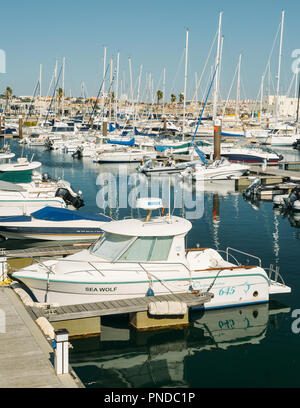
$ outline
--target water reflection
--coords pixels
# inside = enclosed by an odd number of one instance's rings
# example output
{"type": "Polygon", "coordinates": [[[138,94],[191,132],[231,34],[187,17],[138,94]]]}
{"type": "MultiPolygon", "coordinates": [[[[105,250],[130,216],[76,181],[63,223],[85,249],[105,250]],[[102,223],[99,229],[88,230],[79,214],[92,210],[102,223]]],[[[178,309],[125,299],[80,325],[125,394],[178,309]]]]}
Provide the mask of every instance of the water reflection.
{"type": "Polygon", "coordinates": [[[73,349],[70,355],[70,363],[78,375],[87,387],[162,387],[189,386],[189,378],[198,374],[189,372],[191,361],[204,351],[217,351],[239,346],[259,344],[262,340],[273,335],[273,331],[279,331],[286,314],[290,312],[290,308],[275,302],[264,304],[226,309],[201,312],[191,312],[191,324],[183,330],[167,330],[143,332],[138,332],[128,326],[127,318],[118,318],[103,320],[104,325],[100,338],[81,339],[72,341],[73,349]]]}

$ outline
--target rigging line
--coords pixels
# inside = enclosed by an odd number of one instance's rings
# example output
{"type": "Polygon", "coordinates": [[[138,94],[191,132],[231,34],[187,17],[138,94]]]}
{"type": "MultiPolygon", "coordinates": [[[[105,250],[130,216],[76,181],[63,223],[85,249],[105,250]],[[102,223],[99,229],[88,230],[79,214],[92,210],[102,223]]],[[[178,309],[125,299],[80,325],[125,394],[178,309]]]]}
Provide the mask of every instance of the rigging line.
{"type": "Polygon", "coordinates": [[[97,101],[99,97],[101,92],[102,92],[103,85],[106,78],[107,73],[110,66],[110,62],[107,66],[104,77],[103,78],[101,85],[96,98],[90,117],[88,124],[90,124],[93,116],[94,116],[95,110],[97,105],[97,101]]]}
{"type": "Polygon", "coordinates": [[[180,59],[180,61],[178,65],[177,71],[174,78],[171,88],[171,93],[174,93],[175,91],[175,82],[176,80],[183,61],[184,55],[185,57],[185,48],[182,53],[182,55],[180,59]]]}
{"type": "Polygon", "coordinates": [[[193,102],[199,89],[202,78],[206,69],[206,67],[208,63],[213,48],[218,34],[218,30],[217,30],[214,38],[206,60],[202,71],[199,79],[197,83],[196,89],[192,99],[192,103],[193,102]]]}
{"type": "MultiPolygon", "coordinates": [[[[25,122],[26,122],[30,113],[32,104],[33,104],[34,97],[36,96],[35,94],[40,84],[39,85],[39,80],[38,80],[34,90],[34,92],[29,106],[27,114],[25,118],[25,122]]],[[[38,119],[37,115],[35,113],[35,118],[38,119]]]]}
{"type": "Polygon", "coordinates": [[[197,124],[194,135],[192,139],[191,145],[193,145],[199,125],[201,121],[204,110],[205,107],[213,84],[217,70],[219,64],[217,63],[215,68],[213,76],[208,90],[205,101],[203,105],[203,107],[197,124]]]}
{"type": "Polygon", "coordinates": [[[52,97],[49,108],[48,108],[46,117],[44,123],[46,123],[48,119],[50,109],[51,109],[53,102],[55,99],[55,94],[56,90],[60,77],[62,70],[63,65],[61,65],[61,66],[58,77],[56,83],[54,87],[54,89],[52,97]]]}
{"type": "Polygon", "coordinates": [[[238,65],[237,65],[235,70],[233,78],[231,84],[227,97],[223,110],[223,116],[225,113],[226,107],[229,100],[230,94],[232,90],[233,84],[234,84],[238,69],[238,65]]]}

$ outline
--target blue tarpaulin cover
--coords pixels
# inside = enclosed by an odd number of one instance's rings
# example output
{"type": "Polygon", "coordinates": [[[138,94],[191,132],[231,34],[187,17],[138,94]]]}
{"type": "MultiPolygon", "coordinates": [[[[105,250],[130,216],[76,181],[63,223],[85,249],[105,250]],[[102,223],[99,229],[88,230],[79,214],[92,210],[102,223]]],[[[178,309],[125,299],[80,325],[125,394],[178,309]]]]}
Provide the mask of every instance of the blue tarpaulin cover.
{"type": "Polygon", "coordinates": [[[5,222],[31,222],[32,218],[49,221],[62,221],[83,220],[83,219],[96,221],[101,222],[108,222],[112,220],[111,218],[102,214],[92,214],[82,213],[72,210],[61,208],[47,206],[30,214],[32,216],[19,215],[21,216],[0,216],[0,223],[5,222]]]}
{"type": "Polygon", "coordinates": [[[106,216],[102,214],[91,214],[81,213],[76,211],[63,208],[59,208],[47,206],[39,210],[32,213],[31,216],[37,219],[52,221],[63,221],[80,220],[84,219],[97,221],[102,222],[106,222],[111,221],[111,218],[106,216]]]}
{"type": "Polygon", "coordinates": [[[135,142],[135,139],[133,138],[128,141],[111,140],[107,140],[107,143],[120,145],[129,146],[133,146],[135,142]]]}

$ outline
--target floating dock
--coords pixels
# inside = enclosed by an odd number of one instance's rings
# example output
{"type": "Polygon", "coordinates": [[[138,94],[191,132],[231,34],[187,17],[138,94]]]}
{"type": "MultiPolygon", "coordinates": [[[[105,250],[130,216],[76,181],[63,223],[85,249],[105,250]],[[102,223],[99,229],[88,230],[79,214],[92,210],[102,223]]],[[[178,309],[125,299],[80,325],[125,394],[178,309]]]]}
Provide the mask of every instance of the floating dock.
{"type": "Polygon", "coordinates": [[[188,325],[188,309],[191,307],[201,307],[214,296],[210,293],[185,293],[141,297],[81,304],[77,304],[66,306],[51,307],[47,309],[42,309],[35,307],[31,307],[30,311],[34,319],[42,317],[47,319],[53,326],[56,329],[66,328],[69,332],[70,337],[75,337],[89,335],[97,335],[101,333],[101,317],[125,314],[129,314],[130,325],[139,330],[145,330],[149,329],[188,325]],[[186,305],[186,310],[181,314],[175,313],[163,313],[159,315],[149,315],[149,306],[155,304],[162,305],[186,305]]]}

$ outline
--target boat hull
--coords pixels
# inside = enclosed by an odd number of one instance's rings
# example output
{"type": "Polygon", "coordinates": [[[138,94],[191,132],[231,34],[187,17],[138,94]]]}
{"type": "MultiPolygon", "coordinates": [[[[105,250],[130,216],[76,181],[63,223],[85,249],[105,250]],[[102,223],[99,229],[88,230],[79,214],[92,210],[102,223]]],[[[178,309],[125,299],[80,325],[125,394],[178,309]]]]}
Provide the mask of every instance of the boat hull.
{"type": "MultiPolygon", "coordinates": [[[[73,281],[68,282],[53,278],[45,274],[43,279],[33,277],[28,279],[21,271],[13,274],[13,277],[21,281],[28,286],[36,298],[39,302],[56,303],[63,305],[98,302],[122,299],[127,299],[147,296],[149,289],[149,282],[146,276],[141,277],[139,281],[132,281],[129,276],[128,281],[120,281],[120,276],[111,282],[107,282],[107,280],[90,282],[89,280],[79,282],[73,281]]],[[[249,268],[244,269],[242,268],[237,270],[227,269],[221,273],[209,271],[196,272],[192,274],[192,289],[201,291],[202,292],[207,291],[215,295],[210,302],[204,305],[205,309],[219,308],[250,304],[268,302],[271,291],[272,281],[269,280],[263,269],[257,267],[249,268]]],[[[152,288],[154,295],[166,295],[172,293],[180,293],[189,292],[191,281],[189,277],[181,275],[180,277],[165,279],[163,283],[160,279],[152,281],[152,288]]],[[[274,288],[273,293],[289,293],[291,288],[285,286],[279,287],[277,292],[274,288]]]]}

